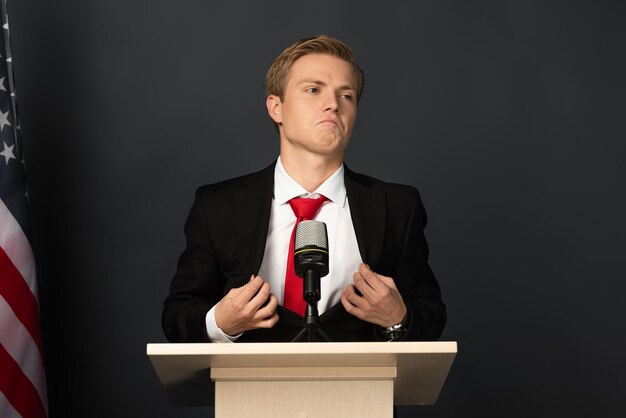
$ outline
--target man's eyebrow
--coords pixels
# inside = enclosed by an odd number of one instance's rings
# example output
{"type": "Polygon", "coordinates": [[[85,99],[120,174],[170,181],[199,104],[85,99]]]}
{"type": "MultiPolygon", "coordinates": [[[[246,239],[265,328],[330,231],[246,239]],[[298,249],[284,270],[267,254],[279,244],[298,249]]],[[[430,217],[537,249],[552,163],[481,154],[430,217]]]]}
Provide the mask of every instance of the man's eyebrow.
{"type": "Polygon", "coordinates": [[[325,82],[319,80],[313,79],[303,79],[305,80],[301,80],[298,84],[315,84],[324,86],[327,85],[325,82]]]}
{"type": "MultiPolygon", "coordinates": [[[[305,84],[314,84],[322,86],[327,86],[327,83],[320,80],[312,79],[304,79],[299,82],[298,85],[305,84]]],[[[339,86],[338,90],[352,90],[356,91],[356,88],[348,84],[343,85],[339,86]]]]}

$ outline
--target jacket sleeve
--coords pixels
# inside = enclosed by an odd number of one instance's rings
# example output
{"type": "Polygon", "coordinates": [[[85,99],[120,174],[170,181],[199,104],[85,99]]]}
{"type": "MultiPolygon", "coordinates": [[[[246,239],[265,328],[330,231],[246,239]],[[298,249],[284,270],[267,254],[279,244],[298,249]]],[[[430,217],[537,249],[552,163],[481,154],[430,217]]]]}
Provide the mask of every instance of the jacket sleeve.
{"type": "Polygon", "coordinates": [[[428,246],[423,232],[426,224],[426,213],[417,190],[411,187],[413,193],[411,210],[407,223],[403,249],[396,268],[394,278],[399,291],[405,301],[408,311],[408,320],[407,325],[408,331],[402,339],[407,340],[435,340],[439,338],[446,323],[446,307],[442,301],[440,288],[434,275],[428,263],[428,246]]]}
{"type": "Polygon", "coordinates": [[[207,312],[221,299],[224,287],[224,279],[217,264],[211,242],[207,221],[207,212],[205,206],[208,200],[203,197],[203,189],[199,188],[185,224],[186,247],[179,259],[176,272],[171,284],[169,296],[165,299],[162,317],[162,327],[166,337],[171,342],[209,342],[205,320],[207,312]]]}

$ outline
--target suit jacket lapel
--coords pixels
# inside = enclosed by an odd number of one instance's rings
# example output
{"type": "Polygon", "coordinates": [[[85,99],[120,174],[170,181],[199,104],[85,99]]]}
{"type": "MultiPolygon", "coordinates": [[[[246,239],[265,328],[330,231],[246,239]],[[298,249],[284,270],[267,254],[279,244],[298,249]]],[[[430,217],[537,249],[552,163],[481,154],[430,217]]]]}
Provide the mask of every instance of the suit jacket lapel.
{"type": "Polygon", "coordinates": [[[372,267],[376,266],[381,254],[384,239],[386,215],[386,197],[384,191],[376,188],[373,181],[367,177],[353,172],[346,165],[345,170],[345,184],[354,228],[361,256],[364,262],[371,265],[372,267]]]}
{"type": "Polygon", "coordinates": [[[256,173],[241,178],[241,186],[234,193],[235,228],[242,265],[247,266],[250,274],[258,274],[262,262],[268,230],[273,194],[274,172],[275,162],[266,168],[256,173]]]}
{"type": "MultiPolygon", "coordinates": [[[[275,162],[266,168],[256,173],[241,178],[239,187],[234,192],[233,201],[236,223],[235,228],[242,264],[248,267],[250,274],[258,274],[263,258],[269,223],[273,193],[275,162]]],[[[355,173],[346,166],[345,171],[345,184],[351,215],[360,253],[363,261],[375,267],[380,257],[384,239],[386,215],[386,197],[384,191],[376,188],[373,181],[365,176],[355,173]]]]}

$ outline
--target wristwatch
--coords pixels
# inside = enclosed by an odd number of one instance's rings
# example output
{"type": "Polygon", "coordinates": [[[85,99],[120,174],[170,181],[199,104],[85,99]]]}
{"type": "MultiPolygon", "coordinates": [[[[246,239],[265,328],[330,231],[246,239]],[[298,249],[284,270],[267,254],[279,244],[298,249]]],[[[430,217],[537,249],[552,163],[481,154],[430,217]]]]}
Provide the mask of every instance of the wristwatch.
{"type": "Polygon", "coordinates": [[[386,327],[382,327],[381,334],[389,341],[393,341],[399,339],[406,334],[408,330],[406,327],[408,312],[407,313],[401,322],[397,324],[386,327]]]}

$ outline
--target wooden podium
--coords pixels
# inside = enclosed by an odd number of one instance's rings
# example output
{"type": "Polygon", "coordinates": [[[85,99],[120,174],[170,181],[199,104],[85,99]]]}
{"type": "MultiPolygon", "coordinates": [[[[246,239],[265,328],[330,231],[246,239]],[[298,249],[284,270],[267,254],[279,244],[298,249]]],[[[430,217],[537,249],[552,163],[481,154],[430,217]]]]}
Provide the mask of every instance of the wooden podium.
{"type": "Polygon", "coordinates": [[[392,417],[393,405],[431,405],[435,403],[457,352],[457,342],[370,342],[366,343],[313,343],[147,344],[147,353],[172,402],[181,405],[215,405],[216,418],[247,417],[295,418],[342,417],[375,418],[392,417]]]}

